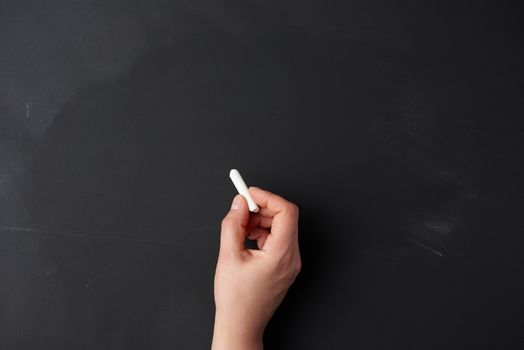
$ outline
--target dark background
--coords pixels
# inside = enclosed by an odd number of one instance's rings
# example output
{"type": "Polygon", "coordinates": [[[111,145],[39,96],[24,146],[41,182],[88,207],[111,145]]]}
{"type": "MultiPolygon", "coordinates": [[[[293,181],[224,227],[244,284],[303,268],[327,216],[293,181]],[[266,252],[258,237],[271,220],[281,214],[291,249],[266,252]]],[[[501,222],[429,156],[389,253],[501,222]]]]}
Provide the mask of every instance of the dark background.
{"type": "Polygon", "coordinates": [[[229,168],[238,168],[248,183],[273,191],[301,206],[300,233],[303,270],[266,331],[266,349],[520,349],[524,347],[523,323],[524,164],[522,7],[517,2],[279,1],[65,1],[0,1],[0,348],[4,349],[204,349],[210,347],[214,311],[212,287],[219,240],[219,223],[236,191],[228,178],[229,168]]]}

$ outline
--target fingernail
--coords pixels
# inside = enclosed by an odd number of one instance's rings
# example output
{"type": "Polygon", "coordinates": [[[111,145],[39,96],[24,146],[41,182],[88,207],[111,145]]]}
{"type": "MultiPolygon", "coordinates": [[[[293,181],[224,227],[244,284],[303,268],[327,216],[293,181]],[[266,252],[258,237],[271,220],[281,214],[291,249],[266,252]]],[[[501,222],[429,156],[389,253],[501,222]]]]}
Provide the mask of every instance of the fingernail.
{"type": "Polygon", "coordinates": [[[236,195],[233,201],[231,206],[231,210],[238,210],[240,208],[240,204],[241,200],[240,195],[236,195]]]}

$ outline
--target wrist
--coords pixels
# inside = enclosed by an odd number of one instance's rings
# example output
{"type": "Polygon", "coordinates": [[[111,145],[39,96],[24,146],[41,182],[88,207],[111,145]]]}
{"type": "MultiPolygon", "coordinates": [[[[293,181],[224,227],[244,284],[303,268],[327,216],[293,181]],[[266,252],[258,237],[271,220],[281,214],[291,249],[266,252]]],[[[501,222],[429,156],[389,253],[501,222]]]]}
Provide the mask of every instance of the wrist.
{"type": "Polygon", "coordinates": [[[217,317],[215,317],[215,321],[213,333],[212,350],[263,350],[263,332],[249,332],[241,329],[240,325],[232,326],[229,323],[222,321],[217,317]]]}

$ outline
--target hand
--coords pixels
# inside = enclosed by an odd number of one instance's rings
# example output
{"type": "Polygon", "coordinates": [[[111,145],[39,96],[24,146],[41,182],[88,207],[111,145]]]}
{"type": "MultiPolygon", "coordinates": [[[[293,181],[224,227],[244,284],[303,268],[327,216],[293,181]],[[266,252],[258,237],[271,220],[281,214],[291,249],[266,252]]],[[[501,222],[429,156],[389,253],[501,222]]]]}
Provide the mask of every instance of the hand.
{"type": "Polygon", "coordinates": [[[214,290],[216,310],[212,350],[263,349],[262,341],[264,329],[301,269],[301,262],[298,241],[298,206],[279,196],[255,187],[250,187],[249,192],[261,210],[257,213],[250,213],[245,199],[240,195],[235,196],[231,209],[224,218],[221,225],[220,251],[215,275],[214,290]],[[259,250],[246,249],[244,245],[245,237],[257,241],[259,250]]]}

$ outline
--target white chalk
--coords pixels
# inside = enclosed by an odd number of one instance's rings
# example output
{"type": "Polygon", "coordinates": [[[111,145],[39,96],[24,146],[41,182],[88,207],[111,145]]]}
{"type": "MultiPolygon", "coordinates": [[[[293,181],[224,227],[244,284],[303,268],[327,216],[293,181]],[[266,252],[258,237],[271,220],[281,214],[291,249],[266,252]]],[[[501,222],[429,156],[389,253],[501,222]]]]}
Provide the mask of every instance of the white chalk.
{"type": "Polygon", "coordinates": [[[230,173],[230,177],[232,181],[240,195],[241,195],[246,199],[250,211],[255,213],[259,211],[259,208],[252,198],[248,191],[247,185],[246,185],[239,172],[235,169],[231,169],[230,173]]]}

